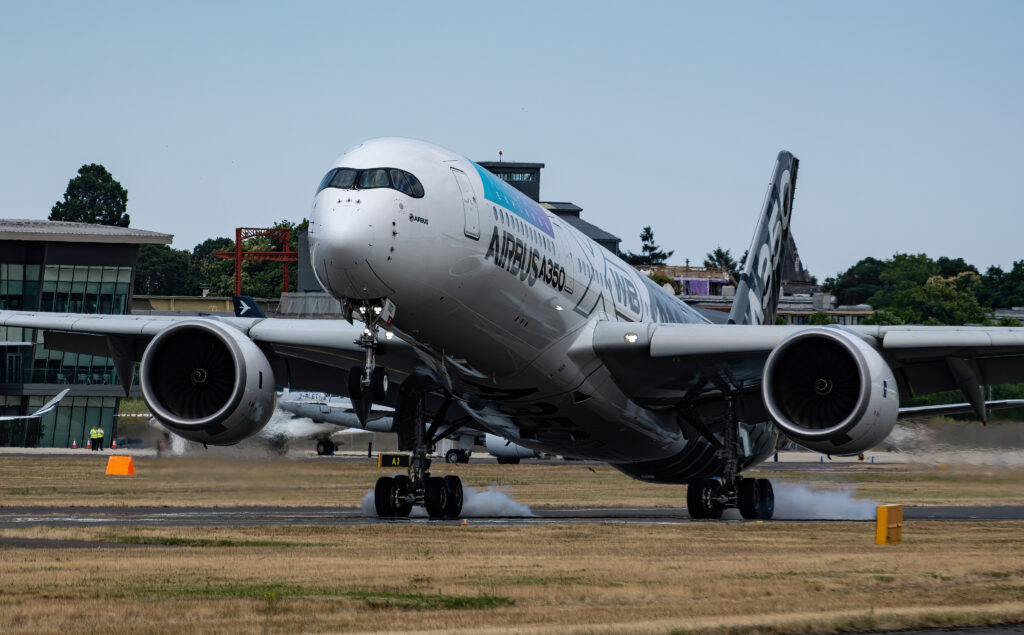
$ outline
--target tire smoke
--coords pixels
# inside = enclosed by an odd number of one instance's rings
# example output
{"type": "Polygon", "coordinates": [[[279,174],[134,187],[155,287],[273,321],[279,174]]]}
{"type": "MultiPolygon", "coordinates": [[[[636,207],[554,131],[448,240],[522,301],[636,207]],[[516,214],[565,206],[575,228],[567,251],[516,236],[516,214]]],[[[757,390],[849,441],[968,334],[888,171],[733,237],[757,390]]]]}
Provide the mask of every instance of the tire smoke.
{"type": "MultiPolygon", "coordinates": [[[[481,490],[472,487],[464,486],[464,494],[463,509],[461,517],[536,517],[528,506],[514,500],[505,489],[497,485],[493,485],[481,490]]],[[[376,516],[374,491],[370,490],[363,498],[360,505],[360,512],[366,516],[376,516]]],[[[415,518],[427,518],[425,508],[413,507],[410,517],[415,518]]]]}
{"type": "MultiPolygon", "coordinates": [[[[853,489],[849,488],[833,490],[815,489],[804,485],[788,484],[774,484],[775,506],[774,519],[797,520],[823,519],[834,520],[874,520],[878,503],[872,500],[854,498],[853,489]]],[[[738,516],[736,510],[729,510],[738,516]]]]}

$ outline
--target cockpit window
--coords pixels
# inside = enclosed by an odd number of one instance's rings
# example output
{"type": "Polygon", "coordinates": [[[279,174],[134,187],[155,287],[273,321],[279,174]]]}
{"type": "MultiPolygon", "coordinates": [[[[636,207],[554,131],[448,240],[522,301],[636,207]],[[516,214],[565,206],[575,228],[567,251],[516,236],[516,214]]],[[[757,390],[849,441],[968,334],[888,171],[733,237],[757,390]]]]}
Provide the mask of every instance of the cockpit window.
{"type": "Polygon", "coordinates": [[[363,170],[360,174],[358,180],[358,189],[364,189],[391,187],[386,169],[379,168],[375,169],[363,170]]]}
{"type": "Polygon", "coordinates": [[[361,170],[350,168],[334,168],[325,175],[318,187],[317,193],[327,188],[350,189],[362,189],[389,188],[397,190],[413,198],[422,198],[424,194],[423,186],[417,178],[409,172],[392,168],[376,168],[361,170]]]}
{"type": "Polygon", "coordinates": [[[422,185],[416,177],[409,173],[398,169],[390,169],[390,174],[394,189],[414,198],[420,198],[424,196],[424,191],[422,185]]]}

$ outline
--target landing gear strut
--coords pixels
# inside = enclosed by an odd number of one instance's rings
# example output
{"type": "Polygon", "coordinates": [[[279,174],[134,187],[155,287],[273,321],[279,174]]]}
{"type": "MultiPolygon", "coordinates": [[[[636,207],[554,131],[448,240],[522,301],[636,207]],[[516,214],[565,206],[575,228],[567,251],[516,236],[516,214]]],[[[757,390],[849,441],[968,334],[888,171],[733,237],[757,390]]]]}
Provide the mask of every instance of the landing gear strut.
{"type": "Polygon", "coordinates": [[[738,508],[742,517],[746,519],[771,519],[774,512],[774,498],[773,489],[769,480],[746,478],[738,476],[740,455],[739,436],[739,420],[734,397],[726,397],[727,410],[723,441],[719,442],[702,423],[697,428],[717,446],[724,465],[723,476],[689,482],[687,490],[687,510],[692,519],[719,519],[726,508],[738,508]]]}
{"type": "Polygon", "coordinates": [[[383,305],[378,302],[366,302],[354,305],[347,302],[344,311],[349,320],[356,317],[365,323],[365,327],[355,343],[365,351],[365,361],[363,367],[354,367],[349,372],[347,387],[350,399],[361,424],[365,429],[368,416],[373,404],[386,398],[389,387],[389,378],[386,369],[377,367],[375,355],[378,342],[378,335],[384,315],[392,315],[395,307],[386,299],[383,305]]]}
{"type": "Polygon", "coordinates": [[[399,410],[411,418],[410,425],[413,436],[409,474],[378,478],[375,489],[375,505],[378,516],[384,518],[407,517],[414,505],[423,506],[431,519],[456,519],[461,515],[463,504],[463,487],[460,477],[452,475],[440,477],[430,475],[431,459],[427,456],[433,449],[438,439],[452,432],[452,428],[440,431],[451,400],[447,399],[433,416],[429,429],[427,429],[424,411],[424,398],[422,393],[412,392],[400,397],[399,410]]]}

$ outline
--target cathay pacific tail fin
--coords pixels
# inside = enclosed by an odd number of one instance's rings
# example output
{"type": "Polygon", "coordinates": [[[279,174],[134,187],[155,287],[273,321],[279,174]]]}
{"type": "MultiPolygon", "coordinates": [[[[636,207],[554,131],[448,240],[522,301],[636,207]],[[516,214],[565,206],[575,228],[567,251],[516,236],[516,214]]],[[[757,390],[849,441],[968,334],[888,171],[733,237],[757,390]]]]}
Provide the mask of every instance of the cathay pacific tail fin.
{"type": "Polygon", "coordinates": [[[781,275],[784,267],[790,226],[790,221],[799,161],[790,152],[782,151],[778,156],[751,246],[744,264],[729,317],[729,324],[761,325],[774,323],[780,292],[781,275]]]}
{"type": "Polygon", "coordinates": [[[259,307],[257,303],[252,297],[246,296],[232,296],[235,314],[236,317],[261,318],[266,318],[266,316],[259,307]]]}

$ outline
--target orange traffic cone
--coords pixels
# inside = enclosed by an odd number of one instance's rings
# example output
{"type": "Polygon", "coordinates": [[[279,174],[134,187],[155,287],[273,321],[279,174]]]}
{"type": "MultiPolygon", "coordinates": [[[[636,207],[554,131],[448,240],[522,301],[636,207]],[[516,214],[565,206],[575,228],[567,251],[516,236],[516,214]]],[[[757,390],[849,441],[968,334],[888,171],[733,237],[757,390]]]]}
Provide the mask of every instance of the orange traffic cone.
{"type": "Polygon", "coordinates": [[[77,449],[77,440],[75,439],[73,439],[72,449],[77,449]]]}
{"type": "Polygon", "coordinates": [[[114,438],[112,439],[111,448],[112,450],[116,450],[117,446],[116,442],[116,438],[114,438]]]}
{"type": "Polygon", "coordinates": [[[91,449],[91,440],[90,440],[86,442],[85,449],[91,449]]]}

